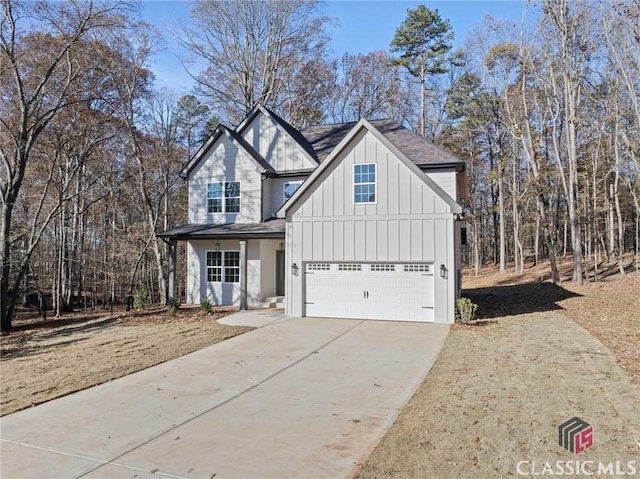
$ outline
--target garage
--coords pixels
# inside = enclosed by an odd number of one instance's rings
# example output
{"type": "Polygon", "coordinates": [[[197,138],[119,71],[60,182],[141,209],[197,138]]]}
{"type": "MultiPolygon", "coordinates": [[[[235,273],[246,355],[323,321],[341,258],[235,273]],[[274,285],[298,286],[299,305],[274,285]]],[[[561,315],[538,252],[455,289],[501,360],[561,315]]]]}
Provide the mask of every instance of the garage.
{"type": "Polygon", "coordinates": [[[305,302],[306,316],[405,321],[434,322],[434,264],[424,263],[352,263],[308,262],[304,265],[305,285],[305,302]]]}

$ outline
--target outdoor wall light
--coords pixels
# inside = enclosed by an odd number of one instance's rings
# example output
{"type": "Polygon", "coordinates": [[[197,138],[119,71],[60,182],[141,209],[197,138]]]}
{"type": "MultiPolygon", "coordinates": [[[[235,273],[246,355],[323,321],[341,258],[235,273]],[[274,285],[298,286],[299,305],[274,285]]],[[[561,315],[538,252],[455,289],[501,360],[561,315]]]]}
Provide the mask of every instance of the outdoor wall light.
{"type": "Polygon", "coordinates": [[[215,247],[216,251],[219,251],[220,249],[220,242],[216,242],[215,247]]]}
{"type": "Polygon", "coordinates": [[[445,265],[443,264],[441,264],[440,269],[440,276],[445,279],[447,278],[447,275],[448,271],[445,265]]]}
{"type": "Polygon", "coordinates": [[[279,249],[280,251],[284,250],[284,246],[283,242],[280,242],[279,245],[279,249]]]}
{"type": "Polygon", "coordinates": [[[293,276],[298,276],[299,270],[298,264],[294,263],[291,266],[291,271],[293,276]]]}

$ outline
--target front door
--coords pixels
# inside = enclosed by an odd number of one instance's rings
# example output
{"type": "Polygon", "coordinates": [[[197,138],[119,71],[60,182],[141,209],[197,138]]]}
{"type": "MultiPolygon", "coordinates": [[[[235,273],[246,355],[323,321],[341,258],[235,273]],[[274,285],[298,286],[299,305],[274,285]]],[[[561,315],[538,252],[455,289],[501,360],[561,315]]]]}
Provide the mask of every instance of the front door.
{"type": "Polygon", "coordinates": [[[276,250],[276,296],[284,296],[285,292],[285,250],[276,250]]]}

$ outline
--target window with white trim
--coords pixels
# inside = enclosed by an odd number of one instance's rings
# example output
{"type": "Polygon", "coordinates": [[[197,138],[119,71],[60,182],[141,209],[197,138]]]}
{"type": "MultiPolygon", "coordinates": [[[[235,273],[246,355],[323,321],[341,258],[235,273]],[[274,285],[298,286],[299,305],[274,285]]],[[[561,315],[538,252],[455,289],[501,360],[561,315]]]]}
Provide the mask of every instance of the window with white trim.
{"type": "Polygon", "coordinates": [[[240,213],[240,182],[232,182],[224,182],[208,183],[207,188],[207,209],[208,213],[240,213]]]}
{"type": "Polygon", "coordinates": [[[376,203],[376,163],[369,163],[367,164],[354,164],[354,203],[376,203]]]}
{"type": "Polygon", "coordinates": [[[229,283],[239,283],[240,275],[240,255],[239,251],[225,251],[224,254],[224,282],[229,283]]]}
{"type": "Polygon", "coordinates": [[[212,282],[239,283],[240,273],[240,255],[239,251],[206,251],[207,282],[212,282]]]}
{"type": "Polygon", "coordinates": [[[288,182],[284,183],[283,188],[283,198],[284,202],[288,201],[295,192],[300,186],[302,183],[302,181],[295,181],[293,182],[288,182]]]}
{"type": "Polygon", "coordinates": [[[206,255],[207,275],[207,282],[221,282],[222,278],[222,253],[219,251],[207,251],[206,255]]]}

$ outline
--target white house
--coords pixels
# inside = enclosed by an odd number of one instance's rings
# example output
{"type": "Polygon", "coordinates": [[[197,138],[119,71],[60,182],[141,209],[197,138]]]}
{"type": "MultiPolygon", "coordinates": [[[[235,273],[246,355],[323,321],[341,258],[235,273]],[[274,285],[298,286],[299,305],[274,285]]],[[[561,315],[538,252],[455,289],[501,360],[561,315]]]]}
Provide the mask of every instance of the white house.
{"type": "Polygon", "coordinates": [[[189,182],[189,223],[160,234],[170,243],[169,296],[175,296],[175,241],[187,241],[187,303],[198,303],[207,296],[216,304],[254,306],[284,301],[286,315],[440,322],[454,322],[456,301],[460,288],[461,207],[458,202],[465,194],[465,163],[391,120],[315,126],[299,131],[259,104],[235,130],[220,125],[181,173],[189,182]]]}

